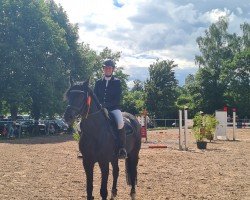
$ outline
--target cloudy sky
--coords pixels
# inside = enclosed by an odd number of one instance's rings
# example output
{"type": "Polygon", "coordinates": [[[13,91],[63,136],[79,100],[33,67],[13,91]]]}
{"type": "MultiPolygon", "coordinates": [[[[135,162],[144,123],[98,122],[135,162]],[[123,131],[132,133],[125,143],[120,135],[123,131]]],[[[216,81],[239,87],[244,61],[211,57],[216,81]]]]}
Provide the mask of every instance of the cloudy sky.
{"type": "Polygon", "coordinates": [[[176,70],[176,76],[182,86],[186,75],[190,73],[194,73],[197,69],[194,62],[194,58],[199,52],[196,42],[196,38],[203,35],[205,30],[221,16],[229,16],[229,31],[241,34],[240,25],[244,22],[250,23],[250,0],[149,0],[55,0],[55,2],[61,5],[67,13],[71,23],[78,23],[79,27],[79,34],[81,42],[89,44],[91,48],[98,52],[107,47],[114,51],[122,51],[122,56],[117,66],[123,66],[126,73],[130,75],[130,81],[137,79],[144,81],[148,76],[148,67],[158,58],[161,60],[174,60],[178,67],[176,70]]]}

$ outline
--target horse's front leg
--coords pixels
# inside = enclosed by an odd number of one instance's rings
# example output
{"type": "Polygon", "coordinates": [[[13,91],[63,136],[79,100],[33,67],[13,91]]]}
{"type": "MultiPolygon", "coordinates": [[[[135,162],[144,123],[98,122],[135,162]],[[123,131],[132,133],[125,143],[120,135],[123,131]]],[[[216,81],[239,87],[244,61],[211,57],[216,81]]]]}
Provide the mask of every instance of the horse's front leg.
{"type": "Polygon", "coordinates": [[[100,194],[102,198],[102,200],[106,200],[108,195],[107,185],[108,181],[109,171],[109,162],[105,161],[106,162],[99,162],[99,165],[101,170],[102,178],[101,185],[100,194]]]}
{"type": "Polygon", "coordinates": [[[119,174],[119,170],[118,159],[114,159],[111,164],[112,164],[113,172],[113,182],[112,189],[111,200],[114,200],[117,195],[117,182],[119,174]]]}
{"type": "Polygon", "coordinates": [[[92,200],[95,198],[92,196],[93,188],[93,173],[94,163],[92,162],[88,163],[90,162],[84,162],[83,160],[83,165],[85,170],[86,176],[86,180],[87,186],[86,191],[87,189],[87,200],[92,200]]]}

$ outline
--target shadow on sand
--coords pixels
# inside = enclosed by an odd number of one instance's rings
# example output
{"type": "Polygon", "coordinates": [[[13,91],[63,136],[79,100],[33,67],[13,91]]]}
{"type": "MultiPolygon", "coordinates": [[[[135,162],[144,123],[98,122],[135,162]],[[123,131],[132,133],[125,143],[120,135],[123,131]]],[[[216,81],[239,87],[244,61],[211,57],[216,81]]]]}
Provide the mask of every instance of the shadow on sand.
{"type": "Polygon", "coordinates": [[[19,144],[46,144],[61,143],[65,142],[72,141],[74,140],[72,135],[66,134],[59,134],[57,135],[48,135],[38,136],[23,138],[8,139],[0,140],[0,143],[19,144]]]}

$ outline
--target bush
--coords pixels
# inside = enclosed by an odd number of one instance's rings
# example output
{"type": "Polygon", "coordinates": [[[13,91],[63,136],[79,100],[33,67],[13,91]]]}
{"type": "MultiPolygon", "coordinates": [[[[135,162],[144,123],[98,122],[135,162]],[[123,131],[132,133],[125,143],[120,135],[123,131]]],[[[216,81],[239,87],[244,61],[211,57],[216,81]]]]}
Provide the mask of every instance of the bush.
{"type": "Polygon", "coordinates": [[[215,117],[216,116],[205,114],[207,115],[198,114],[193,118],[194,124],[192,130],[194,134],[196,141],[204,141],[204,139],[212,140],[214,136],[214,132],[217,124],[218,124],[218,122],[215,117]]]}

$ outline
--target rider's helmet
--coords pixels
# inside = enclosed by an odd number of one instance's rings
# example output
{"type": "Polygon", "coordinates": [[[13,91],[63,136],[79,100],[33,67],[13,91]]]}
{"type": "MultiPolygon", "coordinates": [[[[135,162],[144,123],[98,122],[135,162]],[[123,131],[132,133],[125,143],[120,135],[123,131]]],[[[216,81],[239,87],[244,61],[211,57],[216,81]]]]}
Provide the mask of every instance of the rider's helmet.
{"type": "Polygon", "coordinates": [[[104,61],[102,67],[109,66],[113,67],[114,69],[115,67],[115,62],[113,61],[114,60],[108,59],[104,61]]]}

